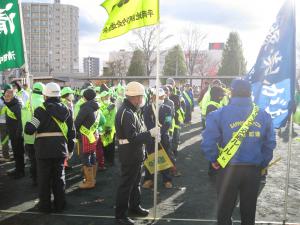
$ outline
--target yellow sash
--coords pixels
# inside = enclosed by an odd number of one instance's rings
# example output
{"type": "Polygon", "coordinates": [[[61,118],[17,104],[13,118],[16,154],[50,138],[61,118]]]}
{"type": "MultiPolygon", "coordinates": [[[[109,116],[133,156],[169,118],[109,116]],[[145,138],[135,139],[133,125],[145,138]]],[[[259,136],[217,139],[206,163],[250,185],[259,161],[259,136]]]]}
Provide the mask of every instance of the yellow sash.
{"type": "MultiPolygon", "coordinates": [[[[64,136],[66,140],[68,140],[67,135],[68,131],[68,127],[66,123],[67,122],[62,122],[54,117],[52,115],[51,117],[59,127],[64,136]]],[[[40,105],[42,106],[40,107],[46,111],[46,109],[44,105],[40,105]]]]}
{"type": "Polygon", "coordinates": [[[81,134],[85,135],[88,139],[90,143],[94,143],[96,140],[95,136],[94,134],[98,127],[100,119],[100,112],[98,112],[96,119],[94,123],[90,128],[91,129],[86,128],[85,126],[81,125],[80,130],[81,134]]]}
{"type": "Polygon", "coordinates": [[[224,148],[219,148],[220,154],[217,160],[219,164],[220,164],[222,168],[226,168],[225,167],[235,154],[239,148],[249,129],[252,125],[255,119],[258,114],[259,109],[258,107],[254,105],[253,108],[252,112],[250,115],[240,128],[233,136],[229,142],[228,142],[224,148]]]}
{"type": "Polygon", "coordinates": [[[7,116],[14,120],[17,120],[17,118],[15,114],[14,115],[14,111],[13,113],[7,106],[5,106],[6,110],[5,108],[7,116]]]}

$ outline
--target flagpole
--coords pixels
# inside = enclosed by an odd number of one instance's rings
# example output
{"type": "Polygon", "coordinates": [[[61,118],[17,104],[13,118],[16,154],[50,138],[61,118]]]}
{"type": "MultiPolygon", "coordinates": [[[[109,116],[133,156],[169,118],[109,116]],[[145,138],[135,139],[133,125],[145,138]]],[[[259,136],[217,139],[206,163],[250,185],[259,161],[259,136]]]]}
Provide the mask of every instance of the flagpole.
{"type": "Polygon", "coordinates": [[[29,69],[27,55],[26,45],[25,38],[24,28],[23,19],[23,15],[22,11],[21,0],[18,0],[18,4],[20,16],[21,33],[22,35],[23,50],[24,56],[24,68],[26,83],[27,83],[30,88],[31,86],[31,85],[29,77],[29,69]]]}
{"type": "Polygon", "coordinates": [[[293,120],[292,122],[293,116],[292,112],[291,114],[289,124],[289,131],[288,136],[289,134],[288,141],[288,146],[287,163],[286,177],[285,184],[285,189],[284,206],[284,215],[283,224],[285,225],[287,220],[287,213],[288,195],[289,184],[290,170],[291,152],[292,132],[292,128],[293,120]]]}
{"type": "MultiPolygon", "coordinates": [[[[290,172],[290,163],[291,159],[292,143],[292,138],[293,118],[293,113],[291,109],[291,114],[289,120],[290,118],[289,125],[288,149],[287,160],[287,168],[286,173],[285,188],[284,207],[284,213],[283,224],[285,225],[288,218],[287,218],[288,192],[289,188],[290,172]]],[[[293,66],[294,64],[294,82],[290,82],[294,84],[294,87],[291,87],[291,98],[294,99],[295,82],[296,72],[296,18],[295,20],[296,16],[295,0],[290,0],[292,1],[293,11],[294,25],[294,31],[295,33],[293,34],[294,38],[294,46],[293,51],[294,49],[293,55],[294,61],[293,66]]],[[[294,102],[293,99],[292,102],[294,102]]]]}
{"type": "MultiPolygon", "coordinates": [[[[159,83],[160,61],[160,25],[158,22],[157,29],[157,60],[156,64],[157,64],[156,84],[156,105],[155,116],[156,120],[155,122],[155,126],[158,127],[159,121],[159,108],[158,103],[159,95],[158,97],[159,91],[159,83]]],[[[154,204],[153,215],[154,221],[156,220],[157,214],[157,184],[158,162],[158,135],[155,139],[155,160],[154,179],[154,199],[153,206],[154,204]]]]}

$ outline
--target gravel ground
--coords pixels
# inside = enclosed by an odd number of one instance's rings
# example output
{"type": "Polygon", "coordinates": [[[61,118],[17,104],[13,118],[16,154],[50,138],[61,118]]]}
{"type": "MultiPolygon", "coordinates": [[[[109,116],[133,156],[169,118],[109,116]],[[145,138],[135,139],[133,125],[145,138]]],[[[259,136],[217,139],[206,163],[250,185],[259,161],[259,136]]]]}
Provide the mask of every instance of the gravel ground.
{"type": "MultiPolygon", "coordinates": [[[[61,225],[70,224],[74,225],[115,224],[113,219],[115,195],[120,173],[118,164],[104,172],[100,172],[97,177],[97,187],[92,190],[85,191],[77,189],[78,183],[81,179],[80,166],[74,163],[75,168],[67,174],[67,210],[62,214],[55,214],[47,215],[37,213],[34,207],[37,202],[37,188],[32,187],[28,176],[20,180],[15,181],[4,175],[6,170],[13,167],[11,163],[1,163],[0,170],[0,225],[61,225]]],[[[162,181],[160,175],[158,181],[158,197],[157,216],[162,219],[152,223],[161,225],[170,224],[178,225],[187,224],[215,224],[216,204],[215,181],[207,176],[207,163],[200,151],[201,134],[199,119],[199,110],[195,110],[192,125],[182,128],[180,151],[178,157],[177,164],[182,176],[173,179],[174,188],[166,191],[162,186],[162,181]]],[[[271,221],[280,223],[283,219],[286,170],[288,145],[278,137],[278,145],[274,154],[274,159],[283,158],[270,169],[266,185],[262,188],[257,207],[257,221],[271,221]]],[[[300,142],[293,141],[292,146],[291,168],[288,201],[288,222],[300,224],[300,155],[296,153],[300,148],[300,142]]],[[[153,190],[143,190],[142,197],[143,206],[152,210],[149,220],[138,220],[136,224],[150,224],[153,216],[153,190]]],[[[233,216],[234,220],[239,221],[238,205],[233,216]]],[[[295,129],[300,135],[300,127],[295,125],[295,129]]]]}

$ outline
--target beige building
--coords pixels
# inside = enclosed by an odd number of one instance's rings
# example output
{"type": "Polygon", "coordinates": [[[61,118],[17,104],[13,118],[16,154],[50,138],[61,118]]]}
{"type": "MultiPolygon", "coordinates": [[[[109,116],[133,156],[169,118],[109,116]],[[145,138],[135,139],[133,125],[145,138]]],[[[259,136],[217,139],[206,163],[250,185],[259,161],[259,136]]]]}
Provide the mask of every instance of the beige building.
{"type": "Polygon", "coordinates": [[[79,16],[79,9],[75,6],[60,4],[60,0],[56,0],[54,4],[42,3],[22,3],[24,27],[29,69],[30,73],[35,76],[41,76],[50,75],[55,76],[62,73],[77,73],[79,70],[79,42],[78,38],[79,34],[79,28],[78,24],[79,16]]]}

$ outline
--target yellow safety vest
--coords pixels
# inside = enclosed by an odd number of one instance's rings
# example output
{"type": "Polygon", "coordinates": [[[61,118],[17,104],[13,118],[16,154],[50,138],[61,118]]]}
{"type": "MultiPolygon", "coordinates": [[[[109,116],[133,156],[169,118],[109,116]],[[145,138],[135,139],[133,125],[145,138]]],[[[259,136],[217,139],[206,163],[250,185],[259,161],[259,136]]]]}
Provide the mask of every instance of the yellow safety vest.
{"type": "Polygon", "coordinates": [[[222,104],[218,103],[214,101],[210,101],[207,103],[207,107],[210,105],[212,105],[216,107],[218,109],[222,107],[222,104]]]}
{"type": "Polygon", "coordinates": [[[239,129],[233,136],[229,142],[228,142],[224,148],[219,148],[220,154],[217,160],[223,169],[224,168],[236,153],[242,143],[243,139],[245,138],[248,131],[250,127],[253,123],[257,115],[258,115],[259,109],[255,104],[253,108],[252,112],[245,122],[242,125],[239,129]]]}
{"type": "Polygon", "coordinates": [[[184,113],[185,114],[182,108],[181,108],[177,110],[178,116],[178,121],[181,123],[185,122],[184,121],[184,115],[185,117],[184,113]]]}
{"type": "Polygon", "coordinates": [[[100,120],[100,112],[98,111],[96,119],[94,123],[89,129],[87,128],[83,125],[81,125],[80,130],[81,134],[85,135],[88,139],[90,143],[94,143],[96,140],[94,133],[95,133],[98,127],[100,120]]]}
{"type": "MultiPolygon", "coordinates": [[[[51,117],[55,122],[58,126],[63,134],[66,140],[68,140],[67,135],[68,131],[68,127],[66,123],[67,122],[62,122],[54,117],[52,115],[51,117]]],[[[40,107],[46,111],[46,109],[44,105],[40,105],[42,106],[40,107]]]]}
{"type": "Polygon", "coordinates": [[[172,133],[174,132],[174,129],[176,125],[175,123],[175,119],[173,117],[172,121],[170,129],[169,127],[169,132],[172,133]]]}
{"type": "Polygon", "coordinates": [[[193,105],[193,104],[192,100],[188,94],[184,91],[183,93],[191,106],[193,105]]]}

